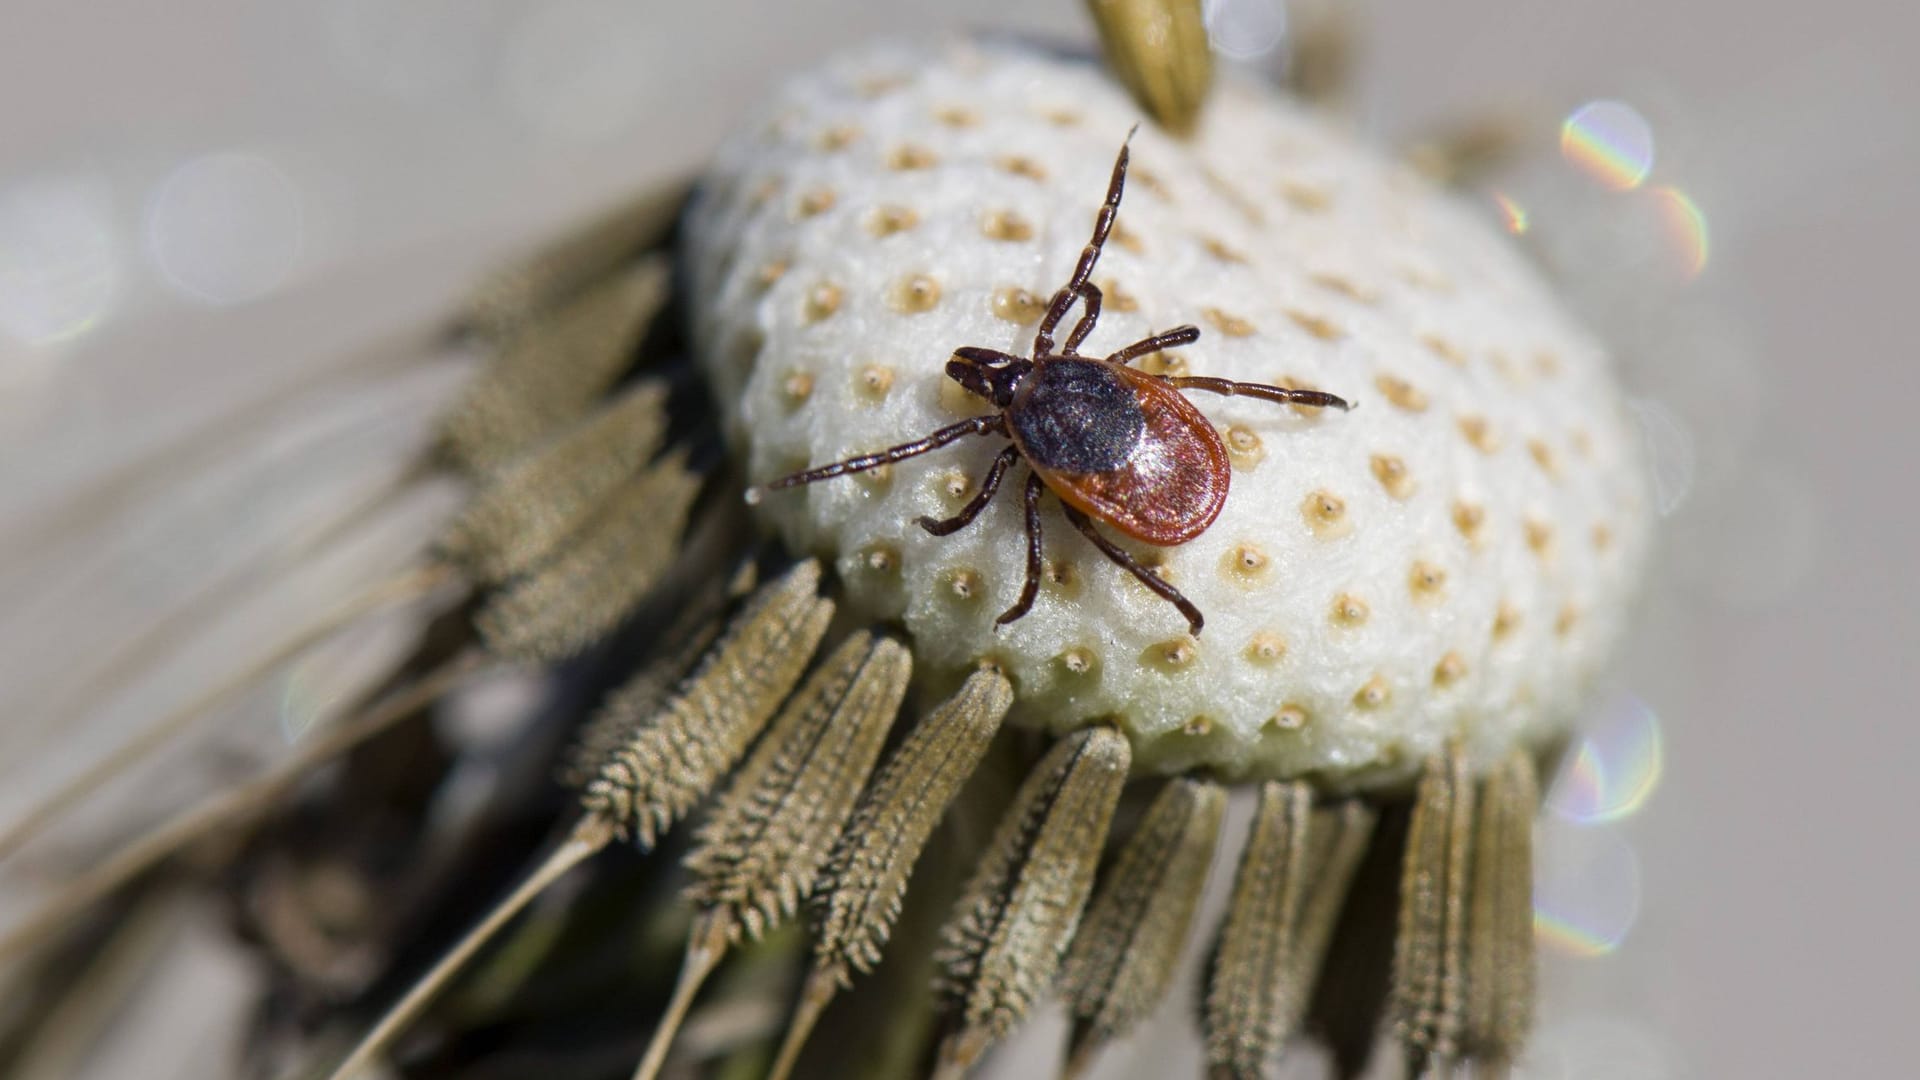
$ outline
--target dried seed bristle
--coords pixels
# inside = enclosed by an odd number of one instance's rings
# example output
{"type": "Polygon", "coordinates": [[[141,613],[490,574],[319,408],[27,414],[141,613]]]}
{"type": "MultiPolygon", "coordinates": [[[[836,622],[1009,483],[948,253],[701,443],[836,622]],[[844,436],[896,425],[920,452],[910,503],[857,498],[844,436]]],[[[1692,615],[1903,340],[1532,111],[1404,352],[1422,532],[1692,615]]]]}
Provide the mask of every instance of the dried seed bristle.
{"type": "Polygon", "coordinates": [[[1466,1008],[1465,945],[1475,794],[1465,753],[1457,743],[1427,761],[1417,787],[1403,867],[1390,1008],[1413,1075],[1421,1075],[1430,1063],[1443,1065],[1459,1059],[1466,1008]]]}
{"type": "Polygon", "coordinates": [[[1468,988],[1465,1047],[1469,1054],[1497,1069],[1512,1064],[1531,1029],[1535,974],[1532,890],[1532,834],[1539,790],[1531,754],[1517,749],[1485,779],[1480,795],[1475,831],[1468,936],[1468,988]]]}
{"type": "Polygon", "coordinates": [[[920,852],[953,797],[976,768],[1013,701],[1012,687],[1001,673],[976,670],[953,696],[926,717],[900,745],[863,799],[829,860],[831,889],[821,894],[817,906],[816,962],[824,969],[831,969],[842,986],[850,984],[849,971],[868,972],[878,963],[920,852]]]}
{"type": "Polygon", "coordinates": [[[941,1048],[937,1076],[957,1076],[1020,1021],[1051,985],[1090,890],[1110,820],[1131,763],[1130,743],[1111,728],[1090,728],[1060,740],[1035,767],[1004,814],[992,840],[942,932],[937,987],[950,1032],[941,1048]]]}
{"type": "Polygon", "coordinates": [[[672,183],[651,188],[630,201],[575,228],[555,242],[496,273],[474,290],[454,325],[491,338],[500,338],[523,327],[530,319],[606,277],[663,239],[687,200],[689,183],[672,183]]]}
{"type": "Polygon", "coordinates": [[[832,602],[816,595],[821,572],[818,562],[808,560],[758,592],[697,669],[653,716],[633,732],[627,744],[609,757],[581,798],[587,812],[610,821],[621,838],[633,833],[647,849],[730,769],[795,685],[824,635],[834,610],[832,602]]]}
{"type": "Polygon", "coordinates": [[[718,637],[724,624],[710,609],[702,607],[694,618],[682,618],[661,637],[673,646],[670,652],[654,660],[615,690],[581,728],[559,771],[558,780],[570,789],[580,790],[598,776],[603,765],[631,738],[638,726],[656,713],[671,690],[680,682],[718,637]]]}
{"type": "Polygon", "coordinates": [[[877,643],[863,630],[849,637],[818,669],[786,707],[701,828],[685,864],[694,877],[685,895],[698,909],[678,985],[634,1077],[649,1080],[656,1075],[698,989],[730,946],[745,936],[755,939],[790,916],[812,885],[874,763],[904,695],[911,659],[899,643],[884,639],[877,643]]]}
{"type": "Polygon", "coordinates": [[[1063,963],[1061,989],[1074,1020],[1067,1075],[1079,1075],[1103,1045],[1127,1034],[1159,1005],[1172,978],[1208,876],[1226,802],[1225,788],[1211,781],[1184,778],[1167,781],[1109,871],[1089,907],[1063,963]]]}
{"type": "Polygon", "coordinates": [[[922,849],[953,798],[976,769],[1013,700],[1012,687],[999,671],[980,670],[973,673],[956,693],[918,724],[899,746],[857,806],[827,862],[828,887],[817,893],[814,901],[816,932],[815,959],[769,1080],[785,1080],[822,1010],[840,989],[850,987],[854,970],[865,974],[879,964],[922,849]]]}
{"type": "Polygon", "coordinates": [[[1282,1018],[1288,1038],[1298,1028],[1315,989],[1334,930],[1344,908],[1353,879],[1372,838],[1377,815],[1373,809],[1359,799],[1346,799],[1338,804],[1314,810],[1309,825],[1308,875],[1294,935],[1293,965],[1283,974],[1295,987],[1283,995],[1290,1012],[1282,1018]]]}
{"type": "Polygon", "coordinates": [[[1268,781],[1261,786],[1258,809],[1242,854],[1230,902],[1211,955],[1202,1015],[1209,1075],[1240,1080],[1260,1077],[1280,1052],[1289,1033],[1285,1025],[1303,1006],[1290,997],[1300,989],[1285,976],[1297,965],[1295,933],[1309,876],[1312,793],[1308,783],[1268,781]]]}
{"type": "Polygon", "coordinates": [[[809,895],[874,765],[905,691],[912,664],[905,648],[889,638],[873,642],[865,631],[850,636],[819,668],[783,710],[700,829],[686,864],[694,879],[685,895],[695,905],[726,910],[729,938],[757,937],[792,915],[803,897],[809,895]]]}
{"type": "Polygon", "coordinates": [[[564,543],[660,448],[666,434],[665,387],[658,382],[641,383],[504,469],[475,496],[447,528],[437,547],[443,556],[465,567],[476,579],[493,584],[532,569],[564,543]]]}
{"type": "Polygon", "coordinates": [[[472,380],[443,423],[440,439],[448,455],[462,468],[477,475],[492,473],[513,461],[561,426],[585,414],[628,367],[643,333],[668,296],[669,270],[665,258],[653,255],[555,309],[532,320],[501,346],[481,373],[472,380]]]}
{"type": "Polygon", "coordinates": [[[486,646],[500,655],[523,661],[548,662],[575,654],[603,636],[631,614],[679,554],[682,529],[703,478],[686,468],[686,452],[680,449],[651,466],[610,499],[561,554],[533,574],[496,594],[475,618],[486,646]]]}

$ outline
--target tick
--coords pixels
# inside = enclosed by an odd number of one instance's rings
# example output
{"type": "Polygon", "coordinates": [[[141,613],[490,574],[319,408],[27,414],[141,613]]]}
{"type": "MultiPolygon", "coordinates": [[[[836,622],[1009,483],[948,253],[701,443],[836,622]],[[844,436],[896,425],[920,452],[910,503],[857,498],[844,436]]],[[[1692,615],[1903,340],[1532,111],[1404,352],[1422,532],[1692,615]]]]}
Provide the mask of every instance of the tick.
{"type": "Polygon", "coordinates": [[[997,412],[950,425],[911,442],[789,475],[747,492],[747,502],[758,503],[764,490],[795,487],[876,468],[938,449],[968,436],[999,435],[1011,440],[993,462],[974,497],[951,519],[921,518],[917,523],[934,536],[950,535],[971,523],[991,502],[1008,473],[1021,461],[1028,467],[1024,496],[1027,566],[1019,599],[995,621],[1004,626],[1027,614],[1036,598],[1042,567],[1041,495],[1049,489],[1058,497],[1068,521],[1108,558],[1179,609],[1197,637],[1205,619],[1193,603],[1096,528],[1096,521],[1144,543],[1168,548],[1196,538],[1214,522],[1226,500],[1231,472],[1227,452],[1214,426],[1180,391],[1252,397],[1288,405],[1349,409],[1347,401],[1332,394],[1217,378],[1151,375],[1128,366],[1135,359],[1199,340],[1200,330],[1189,324],[1142,339],[1103,357],[1081,356],[1077,350],[1094,328],[1101,312],[1102,292],[1089,280],[1119,211],[1129,159],[1128,145],[1123,142],[1091,235],[1067,284],[1054,294],[1027,357],[969,345],[955,350],[945,370],[961,387],[995,405],[997,412]],[[1083,313],[1056,352],[1054,333],[1078,300],[1083,313]]]}

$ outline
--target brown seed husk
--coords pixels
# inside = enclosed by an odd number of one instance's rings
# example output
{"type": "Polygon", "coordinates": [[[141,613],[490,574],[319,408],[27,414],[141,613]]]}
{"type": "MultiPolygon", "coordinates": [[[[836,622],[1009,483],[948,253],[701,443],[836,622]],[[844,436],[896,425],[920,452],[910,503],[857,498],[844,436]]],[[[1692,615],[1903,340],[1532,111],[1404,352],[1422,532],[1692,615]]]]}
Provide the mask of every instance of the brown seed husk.
{"type": "Polygon", "coordinates": [[[1186,778],[1167,781],[1104,878],[1069,949],[1062,971],[1062,992],[1074,1021],[1069,1056],[1072,1073],[1080,1072],[1103,1045],[1127,1034],[1158,1006],[1169,986],[1207,879],[1225,807],[1225,789],[1217,783],[1186,778]]]}
{"type": "Polygon", "coordinates": [[[575,424],[509,466],[482,489],[447,529],[437,547],[444,557],[461,565],[475,578],[491,585],[528,571],[554,552],[604,505],[662,445],[667,427],[665,387],[658,383],[640,383],[593,414],[575,424]]]}
{"type": "Polygon", "coordinates": [[[666,258],[652,255],[547,314],[531,320],[500,347],[482,372],[473,379],[442,425],[441,442],[448,456],[462,469],[477,475],[488,475],[510,464],[560,428],[586,414],[629,366],[643,333],[668,296],[669,277],[666,258]]]}
{"type": "Polygon", "coordinates": [[[1211,1072],[1224,1077],[1261,1076],[1266,1065],[1281,1055],[1299,1029],[1314,994],[1337,922],[1373,831],[1375,812],[1355,798],[1300,814],[1303,799],[1295,784],[1278,793],[1263,787],[1261,806],[1243,858],[1232,901],[1209,967],[1209,986],[1203,1014],[1211,1072]]]}
{"type": "Polygon", "coordinates": [[[1313,991],[1307,1025],[1332,1054],[1335,1078],[1349,1080],[1366,1074],[1384,1027],[1393,957],[1393,942],[1398,920],[1398,897],[1411,805],[1401,801],[1381,808],[1338,916],[1313,991]]]}
{"type": "Polygon", "coordinates": [[[1199,0],[1087,0],[1098,28],[1109,67],[1159,125],[1177,136],[1192,132],[1212,81],[1211,48],[1199,0]]]}
{"type": "Polygon", "coordinates": [[[1239,1080],[1261,1076],[1268,1063],[1278,1057],[1288,1033],[1288,1018],[1297,1015],[1300,1005],[1286,997],[1299,989],[1285,974],[1298,966],[1295,935],[1309,874],[1312,791],[1305,781],[1263,783],[1254,823],[1243,850],[1229,906],[1219,932],[1209,966],[1203,1016],[1209,1076],[1239,1080]]]}
{"type": "Polygon", "coordinates": [[[601,767],[627,742],[637,728],[659,710],[668,695],[719,637],[724,623],[711,607],[701,606],[676,622],[660,639],[670,644],[671,651],[655,660],[616,689],[582,727],[560,768],[558,780],[570,789],[581,790],[599,775],[601,767]]]}
{"type": "Polygon", "coordinates": [[[1374,834],[1376,811],[1356,798],[1314,810],[1309,827],[1309,875],[1295,933],[1294,963],[1284,974],[1296,988],[1282,995],[1290,1010],[1283,1022],[1289,1037],[1298,1028],[1318,981],[1336,925],[1345,906],[1353,880],[1374,834]]]}
{"type": "Polygon", "coordinates": [[[1468,990],[1465,1041],[1468,1054],[1496,1069],[1512,1064],[1524,1043],[1532,1025],[1535,972],[1532,896],[1532,832],[1539,794],[1532,756],[1516,750],[1483,782],[1476,819],[1468,933],[1468,990]]]}
{"type": "Polygon", "coordinates": [[[680,979],[634,1078],[650,1080],[658,1073],[698,990],[730,947],[745,937],[755,940],[787,919],[810,890],[872,767],[905,691],[911,662],[905,649],[889,639],[877,643],[864,631],[852,635],[820,666],[782,712],[700,830],[686,864],[693,877],[685,896],[698,909],[680,979]]]}
{"type": "Polygon", "coordinates": [[[1020,1022],[1051,985],[1086,901],[1110,821],[1131,762],[1129,741],[1113,729],[1093,727],[1061,739],[1035,767],[1002,818],[985,858],[981,861],[943,931],[938,989],[950,1033],[941,1048],[938,1076],[956,1076],[1020,1022]]]}
{"type": "Polygon", "coordinates": [[[816,943],[814,967],[807,979],[769,1080],[783,1080],[795,1066],[800,1052],[825,1007],[839,990],[852,986],[852,972],[868,973],[878,966],[907,893],[908,882],[922,849],[952,800],[980,763],[1013,700],[1011,685],[998,671],[978,670],[961,688],[910,732],[861,800],[828,861],[828,885],[815,900],[816,943]]]}
{"type": "Polygon", "coordinates": [[[518,661],[547,662],[572,656],[601,638],[635,610],[677,556],[686,519],[703,478],[687,470],[685,450],[670,453],[607,500],[599,512],[555,559],[493,597],[475,618],[485,644],[496,653],[518,661]]]}
{"type": "Polygon", "coordinates": [[[609,756],[581,799],[587,811],[610,822],[621,837],[634,833],[643,847],[652,847],[659,835],[692,808],[735,763],[795,685],[826,632],[835,606],[817,595],[821,572],[818,562],[808,560],[758,592],[695,671],[657,712],[634,730],[624,746],[609,756]]]}
{"type": "Polygon", "coordinates": [[[848,638],[789,702],[700,829],[686,864],[694,879],[686,895],[696,906],[727,911],[730,938],[758,937],[793,914],[802,897],[808,895],[853,810],[905,694],[912,663],[906,650],[890,638],[874,642],[862,631],[848,638]]]}
{"type": "Polygon", "coordinates": [[[1395,1026],[1414,1075],[1422,1074],[1431,1064],[1445,1065],[1460,1059],[1466,1011],[1466,937],[1475,795],[1466,754],[1457,744],[1428,761],[1418,784],[1404,863],[1393,973],[1391,1009],[1395,1026]]]}
{"type": "Polygon", "coordinates": [[[868,972],[879,960],[920,852],[951,801],[979,763],[1013,701],[1012,687],[999,672],[978,671],[951,697],[921,722],[899,747],[860,804],[830,859],[831,889],[823,893],[818,904],[816,960],[844,986],[851,971],[868,972]]]}

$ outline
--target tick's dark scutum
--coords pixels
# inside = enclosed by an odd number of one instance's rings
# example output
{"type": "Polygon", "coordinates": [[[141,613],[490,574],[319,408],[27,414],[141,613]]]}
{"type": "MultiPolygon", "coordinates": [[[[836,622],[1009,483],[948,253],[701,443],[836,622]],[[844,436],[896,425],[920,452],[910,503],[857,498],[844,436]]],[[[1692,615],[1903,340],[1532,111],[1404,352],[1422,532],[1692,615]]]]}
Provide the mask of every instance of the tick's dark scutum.
{"type": "Polygon", "coordinates": [[[1038,366],[1007,415],[1028,459],[1043,467],[1073,473],[1099,473],[1117,469],[1129,460],[1145,432],[1145,421],[1135,390],[1106,364],[1092,360],[1054,358],[1038,366]]]}

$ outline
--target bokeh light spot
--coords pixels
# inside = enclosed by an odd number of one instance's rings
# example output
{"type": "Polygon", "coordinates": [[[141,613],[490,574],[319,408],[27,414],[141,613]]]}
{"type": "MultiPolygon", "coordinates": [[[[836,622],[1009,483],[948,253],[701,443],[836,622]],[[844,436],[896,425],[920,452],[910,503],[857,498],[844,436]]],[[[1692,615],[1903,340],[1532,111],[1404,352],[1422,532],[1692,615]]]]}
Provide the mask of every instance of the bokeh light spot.
{"type": "Polygon", "coordinates": [[[1663,742],[1660,722],[1652,709],[1629,693],[1612,694],[1583,722],[1581,735],[1544,800],[1552,813],[1572,823],[1597,824],[1620,820],[1640,810],[1657,786],[1663,769],[1663,742]]]}
{"type": "Polygon", "coordinates": [[[1637,110],[1619,101],[1599,100],[1584,104],[1570,114],[1562,124],[1560,144],[1563,157],[1595,181],[1612,190],[1625,191],[1638,187],[1651,171],[1654,160],[1654,139],[1651,126],[1637,110]]]}
{"type": "Polygon", "coordinates": [[[1505,193],[1495,192],[1492,197],[1499,211],[1502,225],[1511,235],[1524,235],[1530,227],[1530,218],[1527,210],[1505,193]]]}
{"type": "Polygon", "coordinates": [[[1613,825],[1581,825],[1550,816],[1541,819],[1535,844],[1534,919],[1536,938],[1543,946],[1577,957],[1599,957],[1614,952],[1627,936],[1639,914],[1641,899],[1641,872],[1637,853],[1613,825]]]}
{"type": "Polygon", "coordinates": [[[282,169],[255,153],[232,151],[205,155],[183,164],[161,182],[147,206],[146,235],[150,256],[166,282],[183,296],[208,304],[229,305],[255,300],[278,289],[289,277],[303,246],[304,215],[300,191],[282,169]]]}
{"type": "Polygon", "coordinates": [[[1693,198],[1677,187],[1661,186],[1649,190],[1659,205],[1664,234],[1686,278],[1690,280],[1699,276],[1706,268],[1710,254],[1708,220],[1693,198]]]}
{"type": "Polygon", "coordinates": [[[1286,35],[1287,25],[1285,6],[1280,0],[1206,0],[1203,9],[1203,19],[1213,51],[1234,60],[1250,60],[1264,56],[1279,46],[1286,35]]]}
{"type": "Polygon", "coordinates": [[[103,186],[81,179],[52,179],[21,184],[0,193],[0,332],[26,346],[43,347],[70,341],[98,325],[109,310],[117,292],[120,268],[110,225],[110,201],[103,186]]]}

